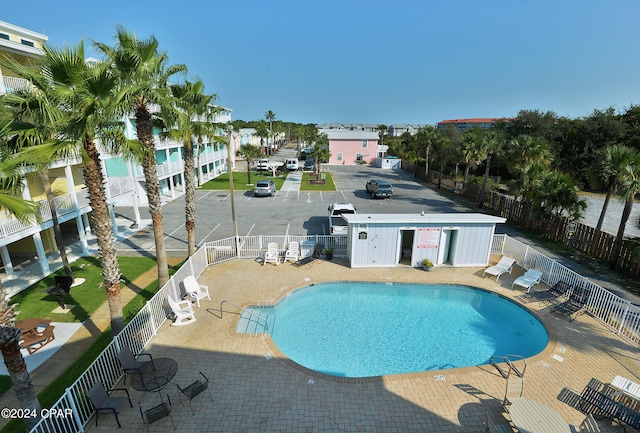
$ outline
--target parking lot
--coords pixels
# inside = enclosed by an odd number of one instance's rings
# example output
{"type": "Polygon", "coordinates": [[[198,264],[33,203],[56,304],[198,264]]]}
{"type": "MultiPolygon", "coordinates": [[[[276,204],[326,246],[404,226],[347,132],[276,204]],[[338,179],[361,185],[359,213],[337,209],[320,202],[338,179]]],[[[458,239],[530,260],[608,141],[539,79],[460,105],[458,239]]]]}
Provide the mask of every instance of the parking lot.
{"type": "MultiPolygon", "coordinates": [[[[384,170],[366,166],[330,166],[325,169],[331,172],[338,191],[322,192],[292,191],[278,191],[274,197],[253,197],[253,191],[236,191],[234,196],[239,235],[311,235],[328,233],[327,207],[334,202],[349,202],[355,205],[358,213],[393,213],[446,212],[470,211],[437,192],[433,191],[414,181],[409,174],[399,170],[384,170]],[[365,189],[365,183],[374,177],[388,180],[394,187],[393,197],[373,200],[365,189]]],[[[226,191],[196,190],[196,241],[199,246],[206,242],[233,236],[230,193],[226,191]]],[[[163,207],[165,242],[168,255],[186,256],[186,242],[184,197],[180,197],[163,207]]],[[[148,226],[117,244],[118,254],[124,254],[143,251],[154,252],[152,229],[148,226]]],[[[133,209],[121,207],[116,209],[117,215],[133,220],[133,209]]],[[[150,223],[148,209],[140,208],[142,219],[150,223]]]]}

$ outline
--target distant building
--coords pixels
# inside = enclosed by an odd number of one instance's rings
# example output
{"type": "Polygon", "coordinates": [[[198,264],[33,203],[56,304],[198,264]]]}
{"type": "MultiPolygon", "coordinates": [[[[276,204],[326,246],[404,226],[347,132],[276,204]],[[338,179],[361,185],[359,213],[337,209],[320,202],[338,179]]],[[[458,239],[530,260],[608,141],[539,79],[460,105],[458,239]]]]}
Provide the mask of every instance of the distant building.
{"type": "Polygon", "coordinates": [[[418,131],[426,126],[426,124],[393,124],[388,126],[388,129],[386,135],[394,137],[401,137],[404,133],[408,133],[411,135],[415,135],[418,131]]]}
{"type": "Polygon", "coordinates": [[[466,119],[459,119],[445,120],[438,122],[436,128],[441,129],[448,125],[452,125],[459,129],[463,131],[469,129],[473,127],[477,127],[483,129],[487,129],[494,125],[498,121],[508,121],[511,119],[505,118],[470,118],[466,119]]]}
{"type": "Polygon", "coordinates": [[[330,123],[326,124],[318,125],[318,129],[329,130],[347,130],[367,132],[378,132],[378,128],[379,124],[361,123],[339,123],[330,123]]]}
{"type": "Polygon", "coordinates": [[[329,150],[331,154],[328,164],[333,165],[343,164],[345,165],[372,164],[376,162],[376,158],[380,152],[386,156],[385,150],[380,149],[378,143],[379,137],[377,132],[341,129],[320,129],[319,133],[327,134],[329,145],[329,150]]]}

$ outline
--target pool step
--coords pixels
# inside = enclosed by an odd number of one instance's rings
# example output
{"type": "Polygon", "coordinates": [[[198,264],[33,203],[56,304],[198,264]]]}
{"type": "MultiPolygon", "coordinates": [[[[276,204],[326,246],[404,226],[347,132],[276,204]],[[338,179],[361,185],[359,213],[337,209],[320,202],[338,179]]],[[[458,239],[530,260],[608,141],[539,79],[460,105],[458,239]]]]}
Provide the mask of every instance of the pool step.
{"type": "Polygon", "coordinates": [[[236,326],[236,332],[239,333],[249,334],[264,333],[271,334],[275,321],[274,307],[261,307],[257,308],[244,308],[236,326]]]}

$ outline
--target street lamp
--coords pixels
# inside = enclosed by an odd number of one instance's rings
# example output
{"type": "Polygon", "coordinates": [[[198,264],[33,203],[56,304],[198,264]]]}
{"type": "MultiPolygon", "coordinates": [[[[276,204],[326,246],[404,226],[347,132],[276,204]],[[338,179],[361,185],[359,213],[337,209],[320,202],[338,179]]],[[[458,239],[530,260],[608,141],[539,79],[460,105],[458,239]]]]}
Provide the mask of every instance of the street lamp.
{"type": "Polygon", "coordinates": [[[233,233],[237,243],[238,233],[237,222],[235,210],[234,193],[234,189],[232,163],[232,158],[233,148],[232,141],[233,125],[229,124],[226,129],[227,129],[229,139],[228,156],[228,173],[230,193],[232,217],[233,233]]]}

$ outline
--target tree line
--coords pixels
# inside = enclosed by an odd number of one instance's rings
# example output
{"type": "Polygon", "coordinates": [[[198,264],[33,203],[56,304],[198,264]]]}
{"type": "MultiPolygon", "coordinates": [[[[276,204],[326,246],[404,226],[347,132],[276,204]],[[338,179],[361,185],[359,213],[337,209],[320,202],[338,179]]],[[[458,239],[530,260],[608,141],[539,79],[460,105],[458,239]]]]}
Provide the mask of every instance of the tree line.
{"type": "MultiPolygon", "coordinates": [[[[525,204],[529,218],[553,218],[562,216],[577,220],[583,215],[586,205],[580,194],[580,189],[605,193],[605,198],[596,229],[600,231],[611,197],[616,194],[625,202],[609,265],[614,268],[624,239],[624,229],[629,219],[636,194],[640,191],[640,106],[632,106],[619,113],[612,107],[605,110],[594,110],[592,114],[583,118],[573,119],[558,116],[554,113],[535,110],[521,110],[514,118],[498,120],[490,129],[472,128],[462,131],[450,124],[443,128],[424,127],[413,136],[407,133],[400,137],[386,137],[390,153],[424,167],[428,178],[431,171],[437,171],[439,188],[444,174],[451,175],[463,184],[476,183],[481,185],[478,205],[483,205],[487,188],[497,188],[498,184],[490,181],[497,178],[504,191],[514,197],[514,203],[525,204]]],[[[386,130],[385,124],[378,127],[381,132],[386,130]]]]}

